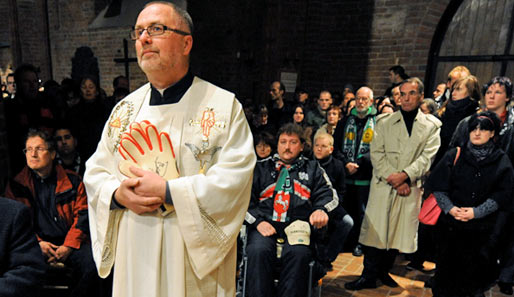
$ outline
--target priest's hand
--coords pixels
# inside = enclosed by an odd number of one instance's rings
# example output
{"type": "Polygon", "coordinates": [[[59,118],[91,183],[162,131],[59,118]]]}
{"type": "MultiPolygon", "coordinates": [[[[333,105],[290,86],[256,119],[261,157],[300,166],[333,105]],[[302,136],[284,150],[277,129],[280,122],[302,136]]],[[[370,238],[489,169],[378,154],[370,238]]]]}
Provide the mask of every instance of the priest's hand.
{"type": "Polygon", "coordinates": [[[327,213],[324,211],[319,209],[315,211],[310,215],[309,221],[312,226],[314,226],[314,228],[319,229],[327,225],[328,221],[329,218],[327,213]]]}
{"type": "Polygon", "coordinates": [[[137,214],[141,214],[155,211],[164,201],[164,199],[160,197],[151,197],[143,196],[136,194],[135,189],[141,182],[138,176],[137,178],[130,178],[123,181],[122,182],[119,188],[115,191],[114,198],[118,203],[127,208],[131,210],[137,214]]]}
{"type": "Polygon", "coordinates": [[[404,172],[399,172],[397,173],[393,173],[388,176],[386,180],[392,187],[396,189],[406,181],[408,177],[406,173],[404,172]]]}
{"type": "Polygon", "coordinates": [[[263,221],[259,223],[256,228],[260,234],[266,237],[276,234],[276,229],[269,223],[265,221],[263,221]]]}
{"type": "Polygon", "coordinates": [[[154,172],[131,166],[130,170],[139,181],[139,182],[134,188],[134,190],[137,195],[149,197],[157,197],[162,198],[163,203],[165,198],[166,192],[166,180],[154,172]]]}
{"type": "Polygon", "coordinates": [[[402,196],[406,196],[410,195],[411,191],[410,187],[407,183],[403,183],[396,188],[396,189],[399,195],[402,196]]]}
{"type": "Polygon", "coordinates": [[[44,241],[40,241],[39,243],[41,250],[43,254],[47,259],[47,262],[52,262],[56,261],[57,257],[56,250],[58,247],[58,246],[51,243],[52,242],[44,241]]]}
{"type": "Polygon", "coordinates": [[[61,262],[65,262],[68,257],[71,253],[72,252],[72,248],[68,247],[63,245],[64,246],[59,246],[56,251],[57,259],[57,260],[61,262]]]}

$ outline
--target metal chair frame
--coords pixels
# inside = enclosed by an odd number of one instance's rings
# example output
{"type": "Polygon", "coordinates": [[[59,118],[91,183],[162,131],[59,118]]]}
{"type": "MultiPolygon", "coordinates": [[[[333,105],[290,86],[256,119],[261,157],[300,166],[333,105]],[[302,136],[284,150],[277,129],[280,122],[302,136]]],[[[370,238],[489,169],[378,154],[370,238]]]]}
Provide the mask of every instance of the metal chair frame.
{"type": "MultiPolygon", "coordinates": [[[[241,261],[238,265],[240,274],[239,273],[239,277],[236,281],[236,297],[246,297],[246,284],[248,256],[246,249],[247,245],[247,235],[248,237],[247,229],[247,225],[242,225],[239,236],[242,242],[242,257],[241,261]]],[[[309,264],[309,273],[308,292],[307,296],[312,297],[321,297],[321,287],[322,281],[321,278],[318,282],[318,286],[313,287],[313,273],[315,262],[313,259],[309,264]]],[[[275,285],[279,284],[278,283],[278,279],[275,279],[275,285]]]]}

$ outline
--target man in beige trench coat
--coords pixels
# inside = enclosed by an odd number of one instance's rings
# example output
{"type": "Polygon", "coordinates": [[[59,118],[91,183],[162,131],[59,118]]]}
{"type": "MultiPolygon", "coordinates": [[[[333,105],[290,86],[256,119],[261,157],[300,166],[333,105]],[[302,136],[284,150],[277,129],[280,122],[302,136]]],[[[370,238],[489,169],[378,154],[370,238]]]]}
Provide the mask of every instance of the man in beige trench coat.
{"type": "Polygon", "coordinates": [[[410,78],[400,84],[401,98],[401,110],[392,114],[382,115],[377,118],[375,134],[370,148],[373,171],[368,202],[359,240],[364,247],[364,269],[362,275],[356,280],[345,284],[345,288],[351,290],[358,290],[366,288],[376,288],[377,278],[385,285],[392,287],[398,286],[388,273],[393,264],[398,251],[405,253],[414,253],[417,249],[417,241],[418,217],[421,201],[421,177],[428,171],[440,144],[440,130],[441,122],[433,116],[423,114],[418,108],[423,99],[423,84],[419,78],[410,78]]]}

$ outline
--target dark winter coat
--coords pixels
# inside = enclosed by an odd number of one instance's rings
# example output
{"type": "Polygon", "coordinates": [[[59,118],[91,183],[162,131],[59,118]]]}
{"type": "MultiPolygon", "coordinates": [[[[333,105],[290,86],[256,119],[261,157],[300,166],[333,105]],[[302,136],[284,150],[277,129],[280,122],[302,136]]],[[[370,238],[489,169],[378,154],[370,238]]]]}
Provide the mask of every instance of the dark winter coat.
{"type": "MultiPolygon", "coordinates": [[[[290,178],[294,188],[291,197],[291,201],[287,211],[287,224],[298,219],[308,221],[310,214],[316,210],[321,209],[328,213],[335,209],[338,205],[338,197],[336,192],[331,183],[329,178],[317,161],[300,156],[294,163],[297,167],[289,172],[290,178]]],[[[251,199],[246,219],[247,223],[256,226],[263,221],[272,222],[272,216],[274,208],[275,186],[280,173],[278,168],[279,160],[278,153],[274,156],[258,161],[254,170],[251,199]]]]}

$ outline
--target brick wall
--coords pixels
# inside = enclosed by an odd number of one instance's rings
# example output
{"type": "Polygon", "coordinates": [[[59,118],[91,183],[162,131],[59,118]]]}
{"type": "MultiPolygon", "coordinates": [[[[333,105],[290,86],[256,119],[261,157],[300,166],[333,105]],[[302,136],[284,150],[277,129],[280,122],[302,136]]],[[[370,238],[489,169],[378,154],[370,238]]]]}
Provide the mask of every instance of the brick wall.
{"type": "Polygon", "coordinates": [[[351,83],[356,88],[365,84],[371,86],[377,95],[381,95],[390,84],[388,77],[388,68],[396,64],[404,65],[408,74],[424,78],[429,49],[433,34],[441,16],[450,0],[433,0],[429,2],[420,0],[406,2],[397,0],[321,1],[308,1],[309,9],[304,15],[306,31],[300,68],[300,84],[309,87],[312,94],[316,95],[323,88],[340,91],[346,83],[351,83]]]}
{"type": "Polygon", "coordinates": [[[311,7],[306,16],[308,30],[306,34],[305,47],[301,80],[301,85],[310,86],[309,90],[312,95],[318,96],[320,89],[341,90],[345,83],[350,83],[355,87],[366,82],[369,58],[369,41],[375,1],[368,0],[360,1],[309,1],[311,7]]]}
{"type": "MultiPolygon", "coordinates": [[[[190,1],[188,7],[195,23],[194,43],[191,66],[195,74],[235,93],[241,99],[251,98],[256,102],[267,101],[270,82],[280,78],[280,71],[290,71],[298,73],[298,84],[308,88],[312,95],[317,95],[321,89],[341,90],[345,83],[352,83],[355,88],[365,84],[371,86],[379,96],[390,85],[387,76],[389,67],[395,64],[403,65],[409,75],[424,78],[429,48],[437,23],[451,0],[413,0],[409,1],[391,0],[272,0],[250,1],[220,0],[216,1],[190,1]]],[[[47,0],[47,8],[44,0],[0,0],[0,7],[9,7],[9,3],[16,3],[22,60],[41,67],[43,80],[49,79],[52,72],[54,80],[60,81],[71,74],[71,60],[77,47],[86,46],[91,48],[98,60],[100,72],[100,85],[110,95],[114,77],[125,73],[123,64],[114,62],[114,58],[123,58],[123,39],[128,37],[129,28],[117,28],[90,30],[88,26],[108,0],[47,0]],[[48,38],[46,32],[45,8],[48,13],[48,38]]],[[[130,78],[132,91],[145,82],[146,78],[135,62],[130,64],[130,78]]],[[[16,61],[11,49],[0,49],[0,67],[16,61]]],[[[1,26],[0,38],[13,42],[9,26],[1,26]]],[[[6,145],[0,123],[0,153],[4,150],[6,145]]],[[[6,20],[13,17],[5,9],[0,12],[0,19],[6,20]]],[[[129,57],[135,57],[133,42],[129,40],[129,57]]],[[[0,167],[6,161],[0,156],[0,167]]],[[[0,109],[0,122],[4,117],[0,109]]]]}
{"type": "Polygon", "coordinates": [[[49,56],[47,43],[46,24],[46,18],[44,1],[40,0],[17,0],[17,5],[18,19],[17,28],[21,44],[21,57],[20,61],[24,63],[30,63],[39,67],[41,71],[40,76],[41,79],[46,80],[51,78],[50,71],[49,56]]]}
{"type": "MultiPolygon", "coordinates": [[[[4,193],[5,188],[9,172],[9,166],[7,150],[8,151],[7,143],[6,128],[4,108],[4,104],[0,99],[0,194],[4,193]]],[[[5,8],[0,10],[0,20],[3,20],[3,26],[0,26],[0,41],[3,43],[10,44],[10,33],[11,35],[9,19],[10,21],[10,0],[0,0],[0,7],[5,8]]],[[[8,64],[13,64],[13,58],[11,48],[0,48],[0,67],[4,71],[8,64]]]]}
{"type": "Polygon", "coordinates": [[[4,103],[0,101],[0,169],[1,167],[0,174],[0,194],[3,194],[4,192],[9,172],[8,151],[7,143],[6,126],[4,112],[4,103]]]}
{"type": "MultiPolygon", "coordinates": [[[[386,0],[285,0],[247,1],[221,0],[217,1],[190,1],[189,10],[194,20],[196,28],[192,58],[192,68],[196,74],[234,92],[241,98],[251,97],[256,101],[266,101],[269,83],[279,77],[281,71],[298,72],[298,84],[308,87],[313,94],[324,88],[340,90],[345,83],[352,83],[356,87],[368,83],[379,95],[388,87],[387,69],[397,63],[402,64],[410,75],[424,76],[430,42],[439,19],[450,0],[412,1],[386,0]]],[[[111,84],[114,77],[124,73],[123,63],[114,63],[113,58],[123,58],[123,38],[127,38],[128,29],[119,28],[91,30],[86,27],[95,17],[101,3],[93,0],[72,0],[66,1],[48,0],[49,35],[53,78],[59,81],[71,74],[71,59],[79,46],[90,46],[99,62],[101,85],[108,93],[112,92],[111,84]]],[[[44,23],[43,0],[18,0],[22,46],[24,59],[42,67],[44,80],[48,75],[46,41],[37,31],[44,23]]],[[[130,65],[132,90],[145,82],[145,77],[134,62],[130,65]]],[[[135,57],[133,43],[129,40],[129,57],[135,57]]],[[[6,58],[0,52],[0,63],[6,58]]]]}
{"type": "MultiPolygon", "coordinates": [[[[0,7],[2,7],[5,9],[0,9],[0,20],[4,20],[3,25],[4,26],[0,26],[0,44],[10,44],[10,31],[9,18],[10,14],[9,7],[9,0],[0,0],[0,7]]],[[[10,48],[0,48],[0,67],[4,71],[8,64],[13,64],[13,59],[12,54],[10,48]]]]}
{"type": "MultiPolygon", "coordinates": [[[[114,62],[114,58],[123,58],[123,38],[128,39],[129,28],[88,29],[88,25],[95,19],[95,2],[87,0],[85,1],[75,0],[65,1],[49,0],[48,9],[52,58],[52,65],[55,79],[60,82],[64,78],[71,76],[71,61],[77,48],[84,46],[90,47],[98,61],[98,65],[100,70],[100,86],[110,95],[112,92],[112,81],[116,76],[125,74],[124,64],[114,62]]],[[[144,75],[137,66],[137,63],[131,63],[129,73],[130,73],[131,89],[135,89],[145,82],[144,75]]],[[[132,41],[129,40],[129,57],[135,57],[135,53],[132,41]]]]}
{"type": "Polygon", "coordinates": [[[389,67],[396,64],[403,65],[410,76],[417,76],[424,80],[431,41],[437,25],[450,0],[437,0],[425,1],[421,0],[409,1],[409,5],[405,5],[405,1],[392,0],[376,1],[370,41],[369,62],[367,78],[367,83],[381,95],[390,84],[387,76],[389,67]]]}

